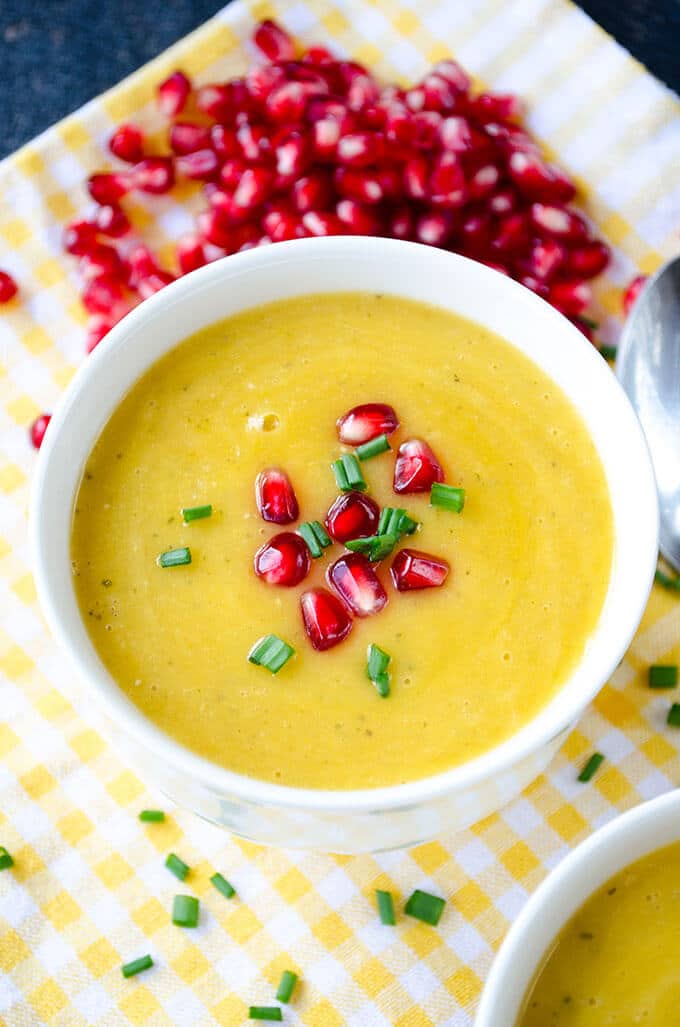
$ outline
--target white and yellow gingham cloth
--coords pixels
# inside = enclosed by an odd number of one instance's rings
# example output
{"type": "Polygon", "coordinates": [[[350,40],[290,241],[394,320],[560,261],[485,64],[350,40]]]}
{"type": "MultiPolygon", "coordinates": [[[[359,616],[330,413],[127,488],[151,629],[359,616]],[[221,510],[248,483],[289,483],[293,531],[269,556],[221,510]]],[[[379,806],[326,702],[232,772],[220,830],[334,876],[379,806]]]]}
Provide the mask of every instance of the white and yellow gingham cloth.
{"type": "MultiPolygon", "coordinates": [[[[55,127],[0,165],[0,266],[15,274],[22,297],[0,312],[0,839],[15,857],[15,868],[0,873],[0,1023],[15,1027],[37,1025],[237,1025],[246,1022],[249,1004],[271,1004],[282,969],[296,969],[302,981],[283,1021],[320,1027],[468,1027],[495,950],[530,892],[571,847],[615,814],[680,782],[680,732],[664,725],[670,695],[648,690],[644,672],[650,662],[680,662],[680,600],[656,590],[630,653],[544,776],[512,805],[468,831],[406,852],[356,858],[272,850],[242,842],[178,809],[161,826],[138,823],[139,809],[165,805],[115,755],[88,718],[90,704],[50,638],[36,606],[26,534],[28,491],[34,458],[25,427],[40,410],[53,408],[83,354],[84,323],[72,263],[59,252],[62,225],[88,208],[82,180],[106,163],[104,145],[114,125],[125,117],[140,121],[150,132],[162,128],[153,103],[154,86],[178,63],[201,82],[240,73],[246,65],[245,43],[256,19],[273,15],[301,40],[319,40],[376,68],[386,78],[416,79],[433,60],[453,54],[487,86],[526,98],[531,129],[587,191],[589,213],[616,250],[616,259],[597,297],[604,341],[614,342],[619,328],[620,288],[638,269],[649,271],[680,248],[680,103],[578,9],[561,0],[284,0],[268,4],[240,0],[139,73],[55,127]],[[397,928],[381,926],[374,905],[374,888],[389,888],[400,902],[417,886],[447,897],[446,911],[437,930],[400,916],[397,928]],[[192,891],[202,899],[201,925],[194,932],[173,927],[170,918],[172,895],[192,891]],[[590,786],[576,783],[577,768],[594,748],[608,759],[590,786]],[[149,951],[157,966],[139,977],[124,981],[119,966],[149,951]],[[171,849],[194,868],[183,886],[162,867],[171,849]],[[238,897],[226,902],[208,882],[217,869],[237,887],[238,897]]],[[[184,199],[158,197],[132,208],[134,221],[166,257],[172,240],[189,228],[190,190],[184,199]]]]}

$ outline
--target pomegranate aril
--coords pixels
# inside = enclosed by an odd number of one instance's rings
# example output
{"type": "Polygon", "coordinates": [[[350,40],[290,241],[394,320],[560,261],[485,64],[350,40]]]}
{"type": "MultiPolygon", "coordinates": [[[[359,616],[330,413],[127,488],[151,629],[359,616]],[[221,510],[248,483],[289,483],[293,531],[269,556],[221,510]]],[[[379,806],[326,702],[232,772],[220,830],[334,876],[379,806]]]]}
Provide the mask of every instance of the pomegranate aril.
{"type": "Polygon", "coordinates": [[[93,217],[93,225],[94,229],[104,235],[114,238],[122,237],[130,231],[131,227],[130,221],[120,207],[108,205],[97,207],[93,217]]]}
{"type": "Polygon", "coordinates": [[[384,137],[377,133],[359,132],[342,135],[337,144],[337,158],[341,164],[354,167],[365,167],[377,163],[382,159],[384,152],[384,137]]]}
{"type": "Polygon", "coordinates": [[[257,508],[264,521],[280,524],[287,524],[296,520],[299,514],[298,502],[291,482],[285,471],[275,468],[271,468],[262,471],[258,474],[255,484],[255,491],[257,508]]]}
{"type": "Polygon", "coordinates": [[[298,179],[293,185],[291,191],[291,199],[296,210],[301,213],[316,209],[325,209],[331,201],[333,192],[330,177],[325,173],[318,170],[298,179]]]}
{"type": "Polygon", "coordinates": [[[335,595],[323,588],[316,588],[304,592],[300,599],[304,627],[314,649],[324,651],[333,647],[343,641],[349,634],[352,628],[352,620],[345,606],[335,595]]]}
{"type": "Polygon", "coordinates": [[[234,110],[233,90],[230,84],[208,84],[199,88],[196,93],[196,104],[199,110],[220,123],[224,123],[228,121],[234,110]]]}
{"type": "Polygon", "coordinates": [[[408,160],[403,170],[404,187],[406,195],[413,199],[425,199],[428,194],[428,186],[430,174],[430,167],[425,157],[417,156],[408,160]]]}
{"type": "Polygon", "coordinates": [[[466,187],[463,169],[455,154],[445,151],[436,159],[429,181],[429,198],[434,205],[456,208],[462,206],[466,199],[466,187]]]}
{"type": "Polygon", "coordinates": [[[148,277],[161,270],[155,257],[145,245],[136,246],[128,255],[127,261],[129,276],[129,284],[134,288],[143,279],[148,277]]]}
{"type": "Polygon", "coordinates": [[[340,543],[356,538],[369,537],[377,533],[380,514],[380,509],[374,500],[362,493],[351,491],[339,495],[327,513],[325,522],[329,534],[340,543]]]}
{"type": "Polygon", "coordinates": [[[446,561],[421,551],[406,548],[397,553],[391,565],[390,572],[395,588],[401,592],[443,586],[450,569],[446,561]]]}
{"type": "Polygon", "coordinates": [[[175,166],[178,173],[187,178],[195,180],[208,180],[214,178],[220,168],[220,160],[213,149],[203,149],[190,152],[176,157],[175,166]]]}
{"type": "Polygon", "coordinates": [[[518,281],[527,288],[543,298],[549,298],[549,288],[545,281],[532,275],[527,274],[519,277],[518,281]]]}
{"type": "Polygon", "coordinates": [[[79,261],[79,270],[82,276],[86,281],[102,275],[110,275],[122,280],[125,276],[123,263],[117,250],[112,246],[99,242],[90,247],[79,261]]]}
{"type": "Polygon", "coordinates": [[[227,189],[235,189],[239,184],[243,175],[248,168],[247,164],[240,157],[235,157],[225,161],[220,172],[220,183],[227,189]]]}
{"type": "Polygon", "coordinates": [[[135,163],[142,159],[144,152],[144,139],[142,131],[135,125],[130,123],[124,123],[118,127],[109,140],[109,150],[119,159],[129,163],[135,163]]]}
{"type": "Polygon", "coordinates": [[[470,111],[475,120],[483,124],[489,122],[512,120],[520,117],[522,110],[522,104],[518,97],[512,94],[504,94],[482,93],[470,102],[470,111]]]}
{"type": "Polygon", "coordinates": [[[447,79],[436,72],[432,72],[425,77],[419,87],[423,94],[423,111],[444,112],[451,110],[455,107],[459,90],[447,79]]]}
{"type": "Polygon", "coordinates": [[[269,196],[273,187],[273,175],[267,169],[259,167],[245,169],[233,196],[234,206],[249,211],[261,205],[269,196]]]}
{"type": "Polygon", "coordinates": [[[399,448],[395,464],[393,486],[395,493],[404,494],[429,491],[434,482],[444,482],[444,473],[442,467],[431,448],[425,441],[418,439],[411,439],[403,443],[399,448]]]}
{"type": "Polygon", "coordinates": [[[413,238],[415,230],[415,218],[411,206],[403,205],[398,207],[392,212],[388,221],[389,233],[392,237],[400,239],[409,239],[413,238]]]}
{"type": "Polygon", "coordinates": [[[321,160],[330,160],[334,158],[339,140],[343,130],[340,122],[333,117],[329,117],[314,122],[312,126],[312,145],[316,157],[321,160]]]}
{"type": "Polygon", "coordinates": [[[92,316],[88,321],[86,337],[86,353],[90,354],[111,329],[114,323],[110,318],[102,314],[98,314],[92,316]]]}
{"type": "Polygon", "coordinates": [[[74,255],[81,256],[97,244],[97,239],[98,231],[96,227],[91,221],[81,220],[69,223],[66,227],[63,234],[63,246],[65,251],[74,255]]]}
{"type": "Polygon", "coordinates": [[[236,133],[236,139],[241,152],[247,161],[256,162],[267,159],[271,151],[271,140],[267,129],[262,125],[245,121],[238,126],[236,133]]]}
{"type": "Polygon", "coordinates": [[[280,203],[271,206],[262,219],[262,227],[273,243],[302,237],[305,233],[300,218],[286,204],[280,203]]]}
{"type": "Polygon", "coordinates": [[[171,283],[175,280],[174,276],[169,272],[160,270],[153,273],[147,277],[140,279],[136,287],[139,295],[143,300],[164,288],[167,285],[171,283]]]}
{"type": "Polygon", "coordinates": [[[556,202],[567,202],[572,199],[576,191],[574,185],[561,171],[545,163],[537,155],[520,151],[516,151],[509,156],[508,169],[510,176],[521,192],[531,200],[538,200],[549,203],[556,202]]]}
{"type": "Polygon", "coordinates": [[[302,57],[302,62],[314,65],[322,65],[335,61],[334,55],[326,48],[322,46],[312,46],[306,50],[302,57]]]}
{"type": "Polygon", "coordinates": [[[451,233],[451,220],[446,212],[432,211],[421,215],[416,222],[415,231],[415,236],[418,242],[434,246],[442,246],[447,240],[451,233]]]}
{"type": "Polygon", "coordinates": [[[231,247],[235,227],[223,209],[218,207],[199,213],[197,220],[199,232],[203,239],[207,242],[226,251],[231,247]]]}
{"type": "Polygon", "coordinates": [[[181,70],[177,70],[159,85],[157,93],[157,104],[162,114],[169,118],[174,117],[182,111],[187,101],[191,91],[191,84],[187,76],[181,70]]]}
{"type": "Polygon", "coordinates": [[[487,254],[490,246],[492,234],[492,223],[488,213],[469,213],[461,223],[458,234],[464,253],[474,256],[487,254]]]}
{"type": "Polygon", "coordinates": [[[630,314],[632,308],[647,280],[647,275],[639,275],[633,278],[623,293],[622,302],[623,310],[626,317],[630,314]]]}
{"type": "Polygon", "coordinates": [[[563,245],[552,238],[534,239],[526,263],[527,273],[541,280],[549,281],[563,268],[568,252],[563,245]]]}
{"type": "Polygon", "coordinates": [[[175,177],[172,158],[156,156],[157,157],[148,157],[136,164],[132,170],[134,188],[153,194],[162,194],[168,192],[174,184],[175,177]]]}
{"type": "Polygon", "coordinates": [[[442,120],[439,130],[439,136],[441,144],[445,149],[457,153],[467,152],[471,147],[473,138],[470,123],[465,117],[457,115],[448,117],[442,120]]]}
{"type": "Polygon", "coordinates": [[[471,200],[480,200],[490,195],[496,188],[500,180],[501,174],[498,167],[493,164],[484,164],[477,169],[470,177],[467,183],[468,195],[471,200]]]}
{"type": "Polygon", "coordinates": [[[533,226],[541,233],[556,238],[567,245],[574,245],[588,237],[588,226],[582,217],[564,207],[536,202],[530,205],[530,215],[533,226]]]}
{"type": "Polygon", "coordinates": [[[496,233],[492,240],[492,248],[502,255],[509,254],[516,254],[526,250],[530,242],[529,226],[526,216],[521,213],[513,213],[500,220],[496,233]]]}
{"type": "Polygon", "coordinates": [[[326,91],[321,85],[308,82],[289,81],[273,90],[268,97],[266,103],[266,110],[270,118],[275,122],[288,124],[302,120],[304,116],[306,107],[310,99],[326,91]]]}
{"type": "Polygon", "coordinates": [[[347,228],[351,234],[364,235],[379,235],[382,227],[381,222],[372,208],[350,199],[341,199],[336,206],[336,212],[339,219],[347,228]]]}
{"type": "Polygon", "coordinates": [[[337,215],[318,211],[308,211],[302,217],[302,223],[304,228],[309,235],[320,237],[346,234],[346,227],[337,215]]]}
{"type": "Polygon", "coordinates": [[[110,274],[105,274],[93,278],[87,283],[82,294],[82,301],[86,309],[92,313],[102,313],[107,314],[115,320],[119,320],[129,310],[129,304],[125,298],[124,291],[119,279],[110,274]]]}
{"type": "Polygon", "coordinates": [[[185,236],[178,241],[176,248],[177,259],[180,270],[182,274],[186,274],[208,263],[208,257],[204,245],[197,235],[190,234],[185,236]]]}
{"type": "Polygon", "coordinates": [[[117,205],[120,199],[128,193],[133,186],[133,179],[129,172],[106,172],[93,174],[88,180],[88,190],[93,199],[100,205],[117,205]]]}
{"type": "Polygon", "coordinates": [[[355,447],[363,444],[383,434],[390,435],[399,427],[399,420],[394,408],[387,404],[377,403],[369,403],[356,406],[340,417],[337,421],[338,436],[341,443],[355,447]]]}
{"type": "Polygon", "coordinates": [[[459,93],[467,93],[471,85],[471,81],[468,75],[460,65],[454,60],[446,59],[436,63],[431,70],[435,74],[447,81],[459,93]]]}
{"type": "Polygon", "coordinates": [[[514,211],[517,206],[517,196],[513,189],[506,187],[495,192],[489,199],[487,204],[490,212],[496,216],[501,217],[514,211]]]}
{"type": "Polygon", "coordinates": [[[175,154],[182,155],[202,150],[211,147],[211,132],[207,127],[189,122],[177,122],[170,127],[169,140],[170,147],[175,154]]]}
{"type": "Polygon", "coordinates": [[[218,155],[223,159],[237,156],[240,152],[240,148],[235,131],[223,125],[217,124],[210,127],[209,143],[218,155]]]}
{"type": "Polygon", "coordinates": [[[610,260],[610,250],[604,243],[598,240],[592,240],[570,250],[567,257],[566,272],[579,279],[589,279],[594,277],[606,268],[610,260]]]}
{"type": "Polygon", "coordinates": [[[46,431],[51,419],[51,414],[43,413],[36,418],[32,423],[29,430],[30,438],[32,444],[37,450],[41,447],[44,437],[46,431]]]}
{"type": "Polygon", "coordinates": [[[358,617],[366,617],[380,612],[387,603],[387,595],[373,567],[366,557],[359,553],[350,553],[342,556],[327,570],[328,581],[353,614],[358,617]]]}
{"type": "Polygon", "coordinates": [[[285,61],[294,59],[295,51],[293,40],[283,28],[272,20],[266,19],[260,23],[254,33],[254,43],[267,58],[272,61],[285,61]]]}
{"type": "Polygon", "coordinates": [[[0,303],[6,303],[13,299],[17,294],[18,290],[18,286],[14,278],[6,271],[0,270],[0,303]]]}
{"type": "Polygon", "coordinates": [[[277,173],[284,180],[290,180],[288,184],[293,184],[308,168],[310,164],[310,155],[307,140],[298,133],[292,133],[288,139],[275,147],[274,153],[277,173]]]}
{"type": "Polygon", "coordinates": [[[551,286],[549,293],[549,301],[563,313],[573,315],[581,314],[589,305],[592,300],[592,290],[588,284],[580,280],[555,281],[551,286]]]}
{"type": "Polygon", "coordinates": [[[298,585],[308,575],[311,565],[310,552],[304,540],[298,535],[292,532],[283,532],[274,536],[257,551],[254,558],[255,573],[269,584],[290,587],[298,585]]]}

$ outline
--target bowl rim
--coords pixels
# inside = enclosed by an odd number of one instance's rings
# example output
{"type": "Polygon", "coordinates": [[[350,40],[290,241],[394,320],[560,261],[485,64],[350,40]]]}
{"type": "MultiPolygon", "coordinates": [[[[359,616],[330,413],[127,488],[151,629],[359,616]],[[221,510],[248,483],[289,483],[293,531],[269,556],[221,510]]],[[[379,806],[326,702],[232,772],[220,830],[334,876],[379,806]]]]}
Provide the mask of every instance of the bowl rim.
{"type": "MultiPolygon", "coordinates": [[[[645,856],[680,841],[680,788],[671,790],[639,804],[614,817],[570,851],[548,875],[528,899],[502,942],[484,986],[474,1022],[474,1027],[497,1027],[499,1013],[507,995],[506,982],[513,974],[518,961],[522,958],[526,940],[536,922],[561,894],[568,890],[573,881],[593,859],[596,854],[606,851],[610,866],[604,877],[597,875],[598,880],[578,903],[576,909],[581,908],[598,889],[616,874],[645,856]],[[663,823],[672,820],[673,827],[677,829],[676,841],[655,842],[640,855],[631,857],[627,843],[631,837],[638,839],[654,824],[663,823]]],[[[545,946],[532,969],[531,981],[548,946],[545,946]]],[[[572,918],[573,912],[563,917],[553,936],[572,918]]]]}
{"type": "MultiPolygon", "coordinates": [[[[499,775],[569,729],[602,686],[605,677],[583,689],[561,716],[544,724],[550,703],[513,736],[471,760],[439,773],[399,784],[362,789],[334,790],[291,786],[245,776],[202,757],[166,734],[140,712],[118,687],[99,660],[101,671],[95,680],[73,642],[61,613],[58,592],[51,587],[47,570],[45,528],[48,512],[43,501],[51,456],[77,399],[104,365],[115,359],[115,352],[129,334],[160,316],[165,309],[190,299],[195,289],[290,259],[314,261],[325,258],[351,260],[358,250],[395,259],[447,262],[453,275],[460,263],[490,291],[509,292],[527,311],[533,308],[554,319],[556,334],[571,336],[571,345],[592,378],[625,401],[629,428],[646,453],[647,481],[637,479],[636,486],[649,499],[649,532],[646,541],[648,573],[640,575],[638,596],[631,596],[627,618],[618,624],[619,635],[611,648],[607,677],[612,673],[631,640],[644,611],[656,568],[658,533],[658,503],[650,456],[641,428],[623,390],[595,348],[578,329],[542,299],[502,273],[464,256],[413,242],[363,236],[338,236],[302,239],[256,248],[219,259],[173,282],[128,313],[78,368],[54,412],[41,447],[31,493],[29,518],[34,577],[41,606],[51,632],[69,658],[79,677],[94,694],[109,717],[149,752],[214,793],[231,794],[254,805],[335,813],[368,813],[413,807],[474,785],[487,777],[499,775]]],[[[595,639],[601,630],[599,620],[590,638],[595,639]]],[[[571,675],[552,699],[568,686],[571,675]]],[[[614,536],[614,563],[618,546],[614,536]]],[[[610,592],[615,572],[612,566],[610,592]]]]}

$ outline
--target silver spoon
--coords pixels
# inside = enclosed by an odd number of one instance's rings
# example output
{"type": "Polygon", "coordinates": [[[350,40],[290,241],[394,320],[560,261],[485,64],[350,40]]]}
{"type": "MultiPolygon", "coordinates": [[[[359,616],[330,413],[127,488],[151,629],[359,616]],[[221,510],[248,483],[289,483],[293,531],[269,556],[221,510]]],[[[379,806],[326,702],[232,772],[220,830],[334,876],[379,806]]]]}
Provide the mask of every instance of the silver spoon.
{"type": "MultiPolygon", "coordinates": [[[[619,344],[616,362],[616,373],[640,419],[651,453],[659,495],[660,515],[660,549],[663,556],[674,569],[680,573],[680,256],[670,261],[646,282],[629,315],[619,344]]],[[[634,502],[635,483],[631,481],[631,502],[634,502]]]]}

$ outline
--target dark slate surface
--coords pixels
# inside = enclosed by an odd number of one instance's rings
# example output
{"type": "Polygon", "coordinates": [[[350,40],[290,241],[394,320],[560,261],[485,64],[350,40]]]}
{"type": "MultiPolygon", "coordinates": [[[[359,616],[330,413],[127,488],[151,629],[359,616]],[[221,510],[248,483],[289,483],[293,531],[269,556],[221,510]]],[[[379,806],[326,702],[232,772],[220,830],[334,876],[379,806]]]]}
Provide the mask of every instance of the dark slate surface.
{"type": "MultiPolygon", "coordinates": [[[[0,157],[6,155],[63,116],[112,85],[217,12],[223,4],[218,0],[0,0],[0,157]]],[[[667,84],[680,92],[680,0],[586,0],[581,6],[667,84]]]]}

